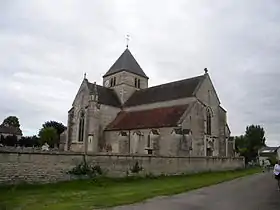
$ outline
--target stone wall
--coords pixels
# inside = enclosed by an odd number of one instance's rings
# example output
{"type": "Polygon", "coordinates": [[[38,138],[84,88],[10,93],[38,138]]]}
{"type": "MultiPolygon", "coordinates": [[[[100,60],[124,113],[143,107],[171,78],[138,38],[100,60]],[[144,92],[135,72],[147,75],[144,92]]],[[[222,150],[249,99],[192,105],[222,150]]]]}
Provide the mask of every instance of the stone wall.
{"type": "Polygon", "coordinates": [[[147,146],[148,139],[148,135],[151,135],[151,141],[153,145],[152,147],[154,155],[178,155],[178,148],[179,141],[174,137],[176,136],[171,134],[173,129],[172,127],[165,127],[156,129],[160,135],[156,136],[152,136],[151,133],[152,129],[140,129],[128,131],[123,131],[126,132],[126,136],[121,136],[119,131],[106,131],[105,134],[106,143],[112,146],[112,152],[114,153],[119,152],[117,153],[125,154],[134,153],[143,155],[149,153],[147,152],[148,144],[147,146]],[[137,135],[138,131],[141,135],[139,136],[137,135]]]}
{"type": "MultiPolygon", "coordinates": [[[[155,175],[166,174],[175,174],[196,172],[214,170],[227,170],[241,168],[245,167],[243,158],[224,158],[202,157],[190,157],[144,156],[114,155],[103,155],[89,155],[85,157],[90,165],[98,165],[105,171],[107,171],[107,176],[125,176],[127,172],[138,161],[140,165],[144,168],[144,173],[151,173],[155,175]]],[[[0,152],[0,183],[2,184],[6,183],[27,182],[40,182],[38,183],[54,182],[73,179],[73,177],[65,173],[83,161],[83,154],[64,152],[51,153],[43,152],[32,153],[24,152],[0,152]]]]}
{"type": "Polygon", "coordinates": [[[188,114],[185,118],[182,123],[182,127],[186,129],[190,129],[192,132],[192,149],[191,154],[195,156],[205,156],[205,145],[204,141],[205,131],[205,127],[204,118],[205,108],[202,104],[197,101],[192,105],[190,109],[188,114]]]}
{"type": "MultiPolygon", "coordinates": [[[[116,77],[116,85],[126,84],[132,87],[135,87],[134,82],[135,82],[135,78],[140,79],[140,89],[143,89],[148,87],[148,79],[138,75],[125,71],[121,71],[121,72],[116,73],[112,75],[108,76],[103,79],[103,86],[105,86],[105,81],[109,80],[110,82],[110,79],[116,77]]],[[[136,87],[135,89],[137,89],[136,87]]]]}
{"type": "MultiPolygon", "coordinates": [[[[78,139],[78,122],[79,122],[77,113],[76,118],[72,123],[74,130],[73,128],[71,134],[72,136],[70,140],[71,140],[71,145],[70,149],[71,151],[80,152],[84,151],[84,144],[86,140],[87,142],[87,137],[89,133],[89,123],[93,124],[92,129],[96,131],[94,132],[95,136],[95,139],[93,139],[99,143],[103,140],[103,132],[102,132],[107,125],[115,118],[120,110],[121,109],[113,107],[107,105],[101,104],[99,110],[94,111],[94,115],[88,115],[88,110],[87,110],[85,130],[84,131],[84,142],[79,142],[78,139]]],[[[99,150],[97,149],[95,148],[95,150],[99,150]]]]}

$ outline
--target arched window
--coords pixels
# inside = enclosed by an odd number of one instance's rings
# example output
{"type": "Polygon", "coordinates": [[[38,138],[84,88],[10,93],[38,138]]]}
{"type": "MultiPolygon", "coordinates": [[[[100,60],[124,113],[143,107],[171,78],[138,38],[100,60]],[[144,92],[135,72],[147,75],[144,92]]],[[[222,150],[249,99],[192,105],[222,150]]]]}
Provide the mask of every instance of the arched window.
{"type": "Polygon", "coordinates": [[[211,110],[209,109],[207,109],[206,118],[206,133],[207,135],[211,135],[211,117],[212,119],[211,110]]]}
{"type": "Polygon", "coordinates": [[[82,111],[80,115],[79,122],[79,134],[78,141],[83,142],[84,138],[84,131],[85,117],[85,113],[82,111]]]}

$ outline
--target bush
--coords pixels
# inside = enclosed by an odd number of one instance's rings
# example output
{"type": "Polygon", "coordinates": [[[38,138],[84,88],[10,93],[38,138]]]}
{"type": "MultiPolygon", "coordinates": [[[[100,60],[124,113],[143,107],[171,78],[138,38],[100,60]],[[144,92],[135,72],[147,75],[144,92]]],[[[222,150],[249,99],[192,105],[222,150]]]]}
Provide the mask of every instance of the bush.
{"type": "Polygon", "coordinates": [[[7,136],[7,137],[2,139],[3,141],[3,145],[10,146],[17,146],[18,141],[16,136],[14,135],[12,136],[7,136]]]}
{"type": "Polygon", "coordinates": [[[40,139],[36,136],[24,136],[26,137],[22,137],[18,142],[19,146],[24,147],[30,147],[37,146],[41,146],[39,140],[40,139]]]}
{"type": "Polygon", "coordinates": [[[94,165],[96,166],[92,167],[92,171],[96,174],[98,175],[102,175],[103,173],[103,172],[100,166],[98,165],[94,165]]]}
{"type": "Polygon", "coordinates": [[[138,173],[143,170],[143,168],[141,165],[140,167],[138,161],[136,161],[135,165],[131,168],[131,172],[134,173],[138,173]]]}
{"type": "Polygon", "coordinates": [[[154,174],[150,172],[146,174],[145,177],[151,179],[155,179],[159,176],[154,175],[154,174]]]}
{"type": "Polygon", "coordinates": [[[88,165],[86,161],[85,156],[83,158],[83,162],[74,167],[74,168],[66,173],[80,176],[82,175],[93,176],[101,175],[104,173],[99,165],[92,166],[88,165]]]}
{"type": "Polygon", "coordinates": [[[87,164],[83,163],[80,163],[80,164],[73,168],[72,170],[68,171],[69,174],[78,175],[84,175],[93,176],[102,175],[103,173],[101,167],[98,165],[92,167],[87,164]]]}

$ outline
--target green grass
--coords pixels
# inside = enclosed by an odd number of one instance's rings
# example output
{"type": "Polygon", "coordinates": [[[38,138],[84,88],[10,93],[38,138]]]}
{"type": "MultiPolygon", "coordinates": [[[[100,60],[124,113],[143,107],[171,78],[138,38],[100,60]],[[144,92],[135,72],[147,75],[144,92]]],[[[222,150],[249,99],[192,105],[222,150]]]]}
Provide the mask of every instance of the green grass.
{"type": "Polygon", "coordinates": [[[90,210],[96,208],[107,207],[137,202],[160,195],[171,195],[219,183],[259,172],[261,169],[255,168],[243,170],[222,172],[213,172],[189,175],[149,178],[120,178],[118,179],[100,178],[96,180],[84,180],[58,183],[54,184],[5,186],[0,187],[0,210],[4,209],[39,210],[90,210]]]}

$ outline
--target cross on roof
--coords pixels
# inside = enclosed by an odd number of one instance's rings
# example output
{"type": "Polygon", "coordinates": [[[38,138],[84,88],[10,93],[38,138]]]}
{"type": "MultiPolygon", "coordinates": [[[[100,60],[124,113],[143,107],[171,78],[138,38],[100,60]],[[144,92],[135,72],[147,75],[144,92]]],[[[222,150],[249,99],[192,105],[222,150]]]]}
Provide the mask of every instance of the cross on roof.
{"type": "Polygon", "coordinates": [[[126,38],[126,48],[128,48],[128,44],[130,40],[130,35],[128,33],[125,38],[126,38]]]}

